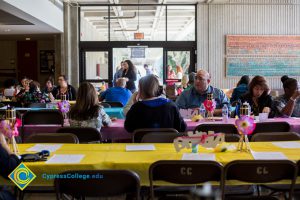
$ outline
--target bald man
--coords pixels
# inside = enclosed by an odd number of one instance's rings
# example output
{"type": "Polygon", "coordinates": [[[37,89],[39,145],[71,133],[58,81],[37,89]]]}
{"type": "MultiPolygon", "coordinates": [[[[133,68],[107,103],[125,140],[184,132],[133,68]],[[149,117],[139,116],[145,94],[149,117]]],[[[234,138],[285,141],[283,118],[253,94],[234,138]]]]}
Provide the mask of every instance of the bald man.
{"type": "Polygon", "coordinates": [[[118,78],[116,81],[116,86],[108,89],[102,93],[101,93],[100,97],[100,101],[104,101],[103,100],[110,102],[120,102],[124,105],[123,106],[127,104],[127,102],[131,96],[132,95],[131,91],[125,88],[126,86],[126,79],[124,78],[118,78]]]}
{"type": "Polygon", "coordinates": [[[222,108],[224,104],[230,105],[229,100],[223,91],[219,89],[215,88],[210,85],[210,76],[208,72],[204,70],[200,70],[196,73],[195,77],[194,84],[190,89],[183,91],[181,95],[177,98],[176,103],[178,107],[178,108],[183,109],[195,108],[199,108],[203,102],[207,99],[207,94],[212,92],[213,96],[213,97],[216,102],[216,108],[214,112],[215,115],[221,115],[222,111],[222,108]]]}

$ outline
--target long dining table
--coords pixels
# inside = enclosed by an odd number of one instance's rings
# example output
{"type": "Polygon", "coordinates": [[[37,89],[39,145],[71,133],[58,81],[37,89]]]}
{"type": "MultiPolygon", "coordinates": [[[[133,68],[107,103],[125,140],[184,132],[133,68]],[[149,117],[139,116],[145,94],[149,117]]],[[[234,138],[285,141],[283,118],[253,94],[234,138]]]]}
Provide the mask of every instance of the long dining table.
{"type": "MultiPolygon", "coordinates": [[[[107,141],[118,142],[123,141],[127,141],[127,142],[132,140],[132,133],[127,132],[124,127],[124,119],[118,119],[114,121],[113,121],[111,125],[107,127],[102,127],[101,130],[102,139],[107,141]]],[[[54,125],[27,125],[24,132],[25,138],[28,134],[35,133],[53,133],[60,128],[60,126],[54,125]]],[[[290,131],[300,133],[300,118],[273,118],[265,121],[263,122],[279,122],[284,121],[289,123],[290,125],[290,131]]],[[[229,118],[228,122],[218,121],[220,120],[212,121],[206,121],[194,122],[189,119],[184,119],[187,124],[187,131],[192,131],[200,124],[218,124],[222,123],[235,124],[235,119],[233,118],[229,118]]],[[[67,127],[70,124],[66,124],[67,127]]]]}
{"type": "MultiPolygon", "coordinates": [[[[191,149],[184,149],[177,153],[173,145],[174,144],[163,144],[157,143],[153,145],[155,149],[150,151],[127,151],[126,149],[127,145],[132,145],[134,144],[117,143],[113,144],[63,144],[51,153],[48,162],[43,161],[33,162],[24,162],[27,167],[36,175],[36,179],[29,186],[53,186],[54,178],[50,175],[55,175],[70,170],[90,170],[113,169],[120,169],[131,170],[135,172],[139,175],[141,181],[141,185],[149,186],[149,182],[148,173],[150,165],[155,162],[161,160],[182,160],[184,154],[191,153],[191,149]],[[76,156],[81,158],[76,161],[70,156],[76,156]],[[61,157],[60,159],[51,160],[55,156],[56,158],[61,157]]],[[[211,149],[207,149],[201,146],[198,146],[199,156],[206,160],[205,156],[209,155],[214,155],[214,159],[207,159],[210,160],[214,160],[221,163],[224,166],[230,162],[236,160],[254,160],[253,154],[249,152],[239,152],[235,151],[229,152],[215,152],[211,149]]],[[[251,149],[256,152],[262,152],[266,153],[275,152],[280,152],[289,160],[296,161],[300,160],[299,148],[284,148],[277,145],[279,142],[274,143],[270,142],[255,142],[250,144],[251,149]]],[[[37,144],[19,144],[18,146],[21,153],[35,153],[28,149],[36,145],[37,144]]],[[[12,183],[7,180],[0,179],[0,185],[8,185],[12,183]]],[[[236,185],[241,183],[233,181],[229,184],[236,185]]],[[[295,142],[300,145],[300,141],[295,142]]],[[[237,143],[232,143],[230,144],[234,145],[237,143]]]]}

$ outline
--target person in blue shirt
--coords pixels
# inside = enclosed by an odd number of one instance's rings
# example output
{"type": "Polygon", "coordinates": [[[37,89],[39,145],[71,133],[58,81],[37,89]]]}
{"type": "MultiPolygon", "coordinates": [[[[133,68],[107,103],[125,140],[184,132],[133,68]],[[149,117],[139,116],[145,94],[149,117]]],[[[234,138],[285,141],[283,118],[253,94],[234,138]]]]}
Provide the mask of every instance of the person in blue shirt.
{"type": "Polygon", "coordinates": [[[249,76],[245,75],[244,76],[243,75],[237,84],[237,86],[238,87],[234,88],[230,101],[230,103],[232,103],[239,100],[241,96],[248,92],[248,87],[250,80],[249,76]]]}
{"type": "Polygon", "coordinates": [[[118,78],[116,82],[116,86],[108,89],[101,94],[100,100],[102,101],[104,100],[110,102],[120,102],[124,105],[122,106],[126,105],[127,101],[128,101],[132,94],[131,91],[125,88],[126,86],[126,79],[124,78],[118,78]]]}
{"type": "Polygon", "coordinates": [[[212,92],[213,96],[214,101],[215,99],[216,104],[216,108],[214,112],[215,115],[221,115],[222,111],[222,107],[226,104],[229,105],[229,100],[223,91],[214,87],[213,88],[210,84],[210,76],[208,72],[204,70],[199,70],[196,74],[194,82],[194,84],[190,89],[183,91],[181,95],[177,98],[176,103],[179,109],[199,108],[203,102],[207,99],[207,94],[212,92]]]}

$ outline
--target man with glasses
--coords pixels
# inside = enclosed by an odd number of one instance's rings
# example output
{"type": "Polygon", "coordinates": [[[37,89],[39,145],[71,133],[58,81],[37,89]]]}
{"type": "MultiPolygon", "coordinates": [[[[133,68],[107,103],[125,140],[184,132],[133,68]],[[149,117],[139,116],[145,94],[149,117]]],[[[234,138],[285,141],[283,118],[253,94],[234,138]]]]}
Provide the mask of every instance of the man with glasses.
{"type": "Polygon", "coordinates": [[[227,104],[228,107],[230,105],[229,100],[223,91],[219,89],[215,88],[210,85],[210,76],[208,72],[204,70],[199,70],[196,75],[195,77],[194,84],[190,89],[183,91],[183,93],[177,98],[176,103],[179,109],[199,108],[203,102],[207,99],[207,94],[212,92],[213,96],[214,101],[215,100],[216,104],[216,108],[214,112],[214,115],[221,115],[222,113],[222,109],[223,105],[227,104]]]}

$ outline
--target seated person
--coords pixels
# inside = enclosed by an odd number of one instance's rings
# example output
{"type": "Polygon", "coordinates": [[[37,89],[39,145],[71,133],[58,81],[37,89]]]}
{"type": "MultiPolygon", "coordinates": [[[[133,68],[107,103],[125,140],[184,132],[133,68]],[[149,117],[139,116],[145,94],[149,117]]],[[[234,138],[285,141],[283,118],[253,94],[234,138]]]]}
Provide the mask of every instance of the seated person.
{"type": "Polygon", "coordinates": [[[275,104],[277,112],[276,111],[277,116],[300,117],[300,92],[298,83],[296,79],[287,77],[285,77],[282,79],[284,91],[284,94],[278,97],[274,100],[274,104],[275,104]]]}
{"type": "Polygon", "coordinates": [[[45,82],[45,87],[43,91],[45,93],[51,93],[56,86],[54,85],[54,81],[52,77],[51,76],[47,78],[45,82]]]}
{"type": "Polygon", "coordinates": [[[260,112],[261,113],[269,113],[269,117],[274,117],[275,112],[272,98],[269,94],[269,87],[265,78],[261,76],[255,76],[252,80],[249,85],[249,91],[241,97],[241,103],[248,102],[251,107],[251,111],[253,115],[258,116],[260,112]]]}
{"type": "Polygon", "coordinates": [[[247,94],[248,88],[248,87],[250,80],[249,76],[245,75],[244,76],[243,75],[237,84],[237,87],[233,89],[233,92],[230,99],[230,103],[232,103],[239,100],[241,96],[245,94],[246,92],[247,94]]]}
{"type": "Polygon", "coordinates": [[[27,105],[31,103],[47,103],[52,101],[50,100],[54,100],[53,96],[41,92],[40,89],[40,84],[36,81],[31,81],[28,86],[25,86],[25,89],[18,93],[17,97],[17,101],[25,105],[27,105]]]}
{"type": "Polygon", "coordinates": [[[58,86],[56,87],[52,90],[52,94],[55,99],[61,99],[62,94],[63,95],[66,95],[66,100],[72,100],[70,101],[76,100],[76,91],[74,87],[68,84],[67,79],[65,75],[60,75],[58,78],[58,86]]]}
{"type": "Polygon", "coordinates": [[[137,129],[146,128],[173,128],[181,132],[186,131],[186,124],[180,115],[178,109],[174,103],[168,99],[160,97],[161,93],[158,79],[153,74],[144,77],[140,79],[139,84],[139,91],[137,95],[140,100],[142,101],[138,101],[132,105],[126,116],[124,127],[128,132],[132,132],[137,129]]]}
{"type": "Polygon", "coordinates": [[[207,99],[207,94],[212,92],[213,96],[213,97],[216,102],[216,108],[214,112],[215,115],[221,115],[222,113],[222,109],[223,105],[227,104],[228,105],[229,104],[229,100],[222,90],[215,88],[210,85],[210,76],[208,72],[204,70],[199,70],[196,75],[195,78],[193,87],[187,90],[183,91],[181,95],[177,98],[176,102],[177,106],[181,109],[198,108],[200,107],[203,102],[207,99]]]}
{"type": "MultiPolygon", "coordinates": [[[[9,174],[19,165],[21,161],[20,161],[18,157],[11,152],[6,142],[4,135],[0,133],[0,175],[6,179],[8,179],[9,174]]],[[[8,191],[3,190],[1,191],[0,189],[0,200],[13,200],[15,199],[13,195],[8,191]]]]}
{"type": "Polygon", "coordinates": [[[14,79],[8,79],[4,81],[4,88],[5,88],[3,92],[3,95],[6,97],[11,98],[15,96],[16,96],[17,92],[18,94],[18,90],[17,88],[18,82],[14,79]]]}
{"type": "Polygon", "coordinates": [[[87,82],[82,82],[78,90],[78,95],[76,100],[76,104],[71,108],[70,113],[70,126],[81,127],[89,127],[96,128],[100,131],[101,127],[103,126],[107,126],[111,124],[111,120],[109,116],[107,115],[103,109],[103,107],[99,105],[99,102],[96,90],[92,84],[87,82]]]}
{"type": "Polygon", "coordinates": [[[122,106],[126,105],[127,101],[128,101],[132,94],[131,91],[125,88],[126,86],[126,79],[124,78],[118,78],[116,82],[116,86],[108,89],[102,93],[101,94],[100,98],[101,102],[103,100],[110,102],[120,102],[124,105],[122,106]]]}

